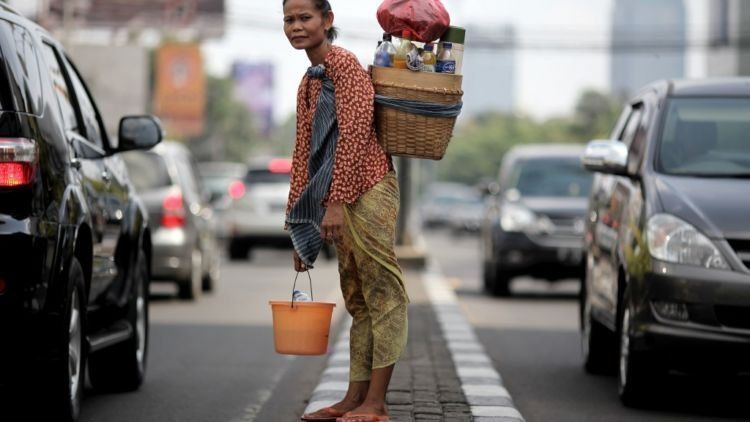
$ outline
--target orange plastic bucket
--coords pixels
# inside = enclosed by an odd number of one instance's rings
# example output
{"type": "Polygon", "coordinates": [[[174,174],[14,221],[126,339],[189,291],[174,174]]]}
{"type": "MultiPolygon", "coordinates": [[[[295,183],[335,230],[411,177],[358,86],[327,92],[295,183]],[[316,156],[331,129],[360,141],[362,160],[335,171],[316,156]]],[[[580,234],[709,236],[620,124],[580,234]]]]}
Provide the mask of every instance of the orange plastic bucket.
{"type": "Polygon", "coordinates": [[[332,315],[335,304],[320,302],[294,302],[293,307],[291,301],[271,301],[270,304],[272,309],[275,349],[278,354],[307,356],[316,355],[322,355],[327,352],[332,315]]]}

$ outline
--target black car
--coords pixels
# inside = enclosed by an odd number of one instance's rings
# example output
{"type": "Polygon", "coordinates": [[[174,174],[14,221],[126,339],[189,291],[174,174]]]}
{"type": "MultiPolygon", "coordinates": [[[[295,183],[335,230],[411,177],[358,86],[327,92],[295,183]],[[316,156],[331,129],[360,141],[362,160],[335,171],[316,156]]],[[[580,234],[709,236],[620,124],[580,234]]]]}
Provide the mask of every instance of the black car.
{"type": "Polygon", "coordinates": [[[139,387],[145,375],[148,328],[148,291],[151,244],[146,211],[134,194],[118,151],[152,147],[162,139],[158,122],[150,117],[128,117],[121,119],[118,139],[109,139],[94,101],[79,74],[60,45],[47,32],[0,3],[0,227],[0,401],[0,420],[17,420],[6,415],[16,396],[31,403],[24,410],[24,420],[75,421],[79,413],[86,369],[93,387],[108,390],[131,390],[139,387]],[[45,418],[33,416],[34,411],[49,413],[45,418]]]}
{"type": "Polygon", "coordinates": [[[526,275],[554,281],[581,276],[584,219],[586,208],[586,199],[591,187],[592,177],[580,166],[580,157],[583,151],[583,146],[542,144],[515,147],[506,154],[501,165],[499,182],[488,199],[481,230],[481,241],[484,287],[487,292],[499,296],[511,295],[510,284],[515,276],[526,275]]]}
{"type": "Polygon", "coordinates": [[[617,368],[620,399],[631,405],[653,396],[653,388],[661,376],[672,370],[688,372],[732,373],[750,371],[750,197],[750,79],[731,80],[675,81],[650,84],[626,107],[609,140],[589,143],[583,159],[585,167],[597,173],[590,198],[586,230],[586,274],[581,297],[582,341],[586,368],[593,373],[617,368]]]}

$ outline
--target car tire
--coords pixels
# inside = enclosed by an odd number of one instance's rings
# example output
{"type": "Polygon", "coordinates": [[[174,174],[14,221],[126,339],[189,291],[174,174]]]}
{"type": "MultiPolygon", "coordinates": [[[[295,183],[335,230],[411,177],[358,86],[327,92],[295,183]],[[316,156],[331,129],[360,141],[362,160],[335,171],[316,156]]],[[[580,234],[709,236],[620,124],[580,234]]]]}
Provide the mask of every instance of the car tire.
{"type": "Polygon", "coordinates": [[[211,265],[210,265],[207,273],[203,275],[202,286],[202,292],[213,292],[215,291],[220,278],[220,265],[218,261],[218,257],[214,256],[211,265]]]}
{"type": "Polygon", "coordinates": [[[322,248],[322,252],[325,259],[329,261],[335,259],[336,255],[336,251],[334,246],[330,244],[324,244],[322,248]]]}
{"type": "Polygon", "coordinates": [[[606,375],[614,373],[616,358],[613,353],[616,350],[615,337],[606,327],[594,319],[592,315],[591,303],[588,297],[584,281],[582,284],[579,303],[580,309],[581,341],[581,348],[586,372],[593,374],[606,375]]]}
{"type": "Polygon", "coordinates": [[[92,354],[89,364],[89,376],[93,387],[100,391],[113,392],[123,392],[137,390],[143,382],[145,376],[148,346],[149,322],[149,278],[148,262],[144,252],[140,251],[132,272],[133,290],[129,299],[128,307],[127,320],[132,328],[132,335],[128,340],[92,354]]]}
{"type": "Polygon", "coordinates": [[[235,261],[245,260],[248,259],[249,251],[249,247],[246,245],[236,240],[230,240],[229,247],[229,254],[230,260],[235,261]]]}
{"type": "Polygon", "coordinates": [[[657,384],[661,371],[647,352],[633,350],[630,332],[631,322],[631,313],[626,304],[620,313],[619,331],[618,381],[618,394],[623,404],[629,407],[640,407],[648,404],[655,400],[655,394],[658,389],[657,384]]]}
{"type": "Polygon", "coordinates": [[[67,286],[62,316],[60,320],[58,334],[59,346],[53,358],[48,363],[47,369],[40,375],[47,380],[41,384],[47,397],[43,402],[48,404],[41,412],[57,421],[72,422],[76,421],[80,413],[81,403],[85,381],[84,370],[86,363],[85,329],[86,313],[86,304],[85,277],[83,269],[78,260],[74,257],[70,262],[67,275],[67,286]]]}
{"type": "Polygon", "coordinates": [[[606,375],[613,374],[616,368],[617,356],[616,357],[617,345],[616,338],[613,333],[593,317],[592,312],[591,302],[588,295],[588,287],[591,283],[590,277],[591,272],[587,264],[581,284],[581,288],[578,301],[579,307],[579,313],[581,328],[581,352],[583,355],[583,366],[589,374],[606,375]]]}
{"type": "Polygon", "coordinates": [[[496,268],[494,280],[492,288],[492,295],[496,297],[508,297],[512,296],[510,288],[512,277],[498,268],[496,268]]]}
{"type": "Polygon", "coordinates": [[[491,294],[492,290],[492,287],[494,283],[494,276],[492,273],[492,264],[484,259],[482,269],[483,289],[485,293],[491,294]]]}
{"type": "Polygon", "coordinates": [[[202,260],[203,258],[200,249],[194,248],[191,254],[191,267],[190,272],[187,278],[178,281],[178,295],[180,299],[187,300],[197,300],[201,295],[203,284],[203,269],[202,260]]]}

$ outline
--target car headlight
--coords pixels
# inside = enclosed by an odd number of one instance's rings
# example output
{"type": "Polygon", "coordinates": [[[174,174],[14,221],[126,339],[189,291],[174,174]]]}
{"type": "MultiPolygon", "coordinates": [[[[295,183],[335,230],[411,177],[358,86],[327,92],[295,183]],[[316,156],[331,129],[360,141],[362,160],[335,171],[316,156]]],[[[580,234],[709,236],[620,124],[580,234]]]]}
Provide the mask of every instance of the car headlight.
{"type": "Polygon", "coordinates": [[[524,232],[533,234],[546,233],[553,230],[554,226],[550,219],[545,216],[538,216],[522,205],[509,203],[504,205],[502,208],[500,222],[502,229],[506,232],[524,232]]]}
{"type": "Polygon", "coordinates": [[[730,267],[714,243],[690,224],[676,217],[666,214],[656,214],[649,219],[647,227],[647,237],[650,254],[653,258],[668,262],[718,269],[728,270],[730,267]]]}

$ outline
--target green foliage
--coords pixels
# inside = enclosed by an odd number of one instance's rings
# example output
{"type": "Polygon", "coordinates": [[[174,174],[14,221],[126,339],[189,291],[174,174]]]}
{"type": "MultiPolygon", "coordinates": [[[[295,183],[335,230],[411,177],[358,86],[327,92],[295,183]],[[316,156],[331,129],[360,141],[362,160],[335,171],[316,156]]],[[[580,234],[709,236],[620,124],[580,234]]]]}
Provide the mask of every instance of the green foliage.
{"type": "Polygon", "coordinates": [[[491,113],[477,116],[457,128],[445,157],[438,165],[438,179],[473,184],[489,177],[496,177],[504,154],[515,145],[538,143],[583,143],[596,138],[606,138],[615,122],[620,111],[620,104],[610,96],[594,91],[586,91],[579,98],[572,116],[539,122],[527,116],[512,114],[491,113]]]}
{"type": "Polygon", "coordinates": [[[208,76],[207,83],[206,116],[205,130],[203,135],[190,140],[191,149],[198,159],[211,160],[245,161],[253,149],[258,134],[252,124],[252,116],[245,106],[235,99],[233,91],[233,82],[231,78],[221,78],[208,76]]]}

